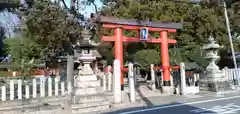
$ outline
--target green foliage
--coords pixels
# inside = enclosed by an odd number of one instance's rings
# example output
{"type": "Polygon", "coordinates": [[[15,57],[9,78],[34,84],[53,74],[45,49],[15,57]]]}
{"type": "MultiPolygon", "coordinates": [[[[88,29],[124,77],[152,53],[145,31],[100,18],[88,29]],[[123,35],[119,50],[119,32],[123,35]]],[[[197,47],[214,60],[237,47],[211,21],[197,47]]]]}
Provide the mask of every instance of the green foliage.
{"type": "MultiPolygon", "coordinates": [[[[177,63],[180,61],[198,61],[199,64],[204,65],[203,61],[204,61],[202,57],[198,56],[199,52],[195,50],[204,45],[209,37],[209,36],[213,36],[220,44],[225,46],[225,48],[229,48],[228,39],[225,23],[224,12],[223,8],[220,6],[218,1],[214,1],[202,0],[201,5],[188,4],[184,3],[169,2],[168,0],[153,0],[149,1],[149,0],[144,1],[132,0],[102,0],[105,6],[102,10],[102,14],[108,16],[113,16],[123,18],[155,21],[168,22],[181,22],[183,19],[183,29],[177,31],[177,33],[169,34],[169,38],[177,39],[178,50],[178,54],[179,53],[177,58],[173,56],[173,49],[170,48],[171,61],[177,63]]],[[[233,8],[228,10],[234,12],[230,17],[239,16],[239,6],[240,2],[235,2],[234,5],[235,9],[233,8]]],[[[145,48],[139,49],[139,51],[147,48],[152,47],[149,49],[154,49],[159,53],[159,46],[155,46],[152,44],[146,44],[145,48]]],[[[240,30],[237,28],[239,18],[231,18],[236,26],[234,29],[240,30]]],[[[128,51],[130,55],[136,52],[136,48],[129,48],[128,51]]],[[[236,47],[240,47],[238,42],[234,42],[236,47]]],[[[124,34],[130,34],[129,32],[124,34]]],[[[146,59],[141,61],[147,61],[146,59]]]]}
{"type": "Polygon", "coordinates": [[[22,59],[29,61],[33,59],[41,59],[42,55],[43,57],[42,53],[41,46],[35,42],[33,41],[29,38],[23,37],[25,38],[21,38],[17,37],[19,38],[13,38],[5,39],[4,41],[5,47],[5,51],[6,49],[7,53],[11,55],[12,57],[13,62],[17,64],[20,64],[22,59]]]}
{"type": "Polygon", "coordinates": [[[228,13],[231,15],[229,15],[231,22],[231,26],[232,24],[231,28],[233,29],[233,33],[235,33],[239,35],[240,33],[240,24],[239,26],[240,20],[240,1],[238,1],[233,4],[232,5],[231,13],[228,13]]]}
{"type": "MultiPolygon", "coordinates": [[[[37,60],[41,59],[42,55],[42,53],[41,46],[40,46],[34,42],[29,38],[25,37],[21,38],[13,38],[5,39],[4,41],[5,47],[5,51],[6,49],[7,53],[11,55],[12,59],[12,61],[11,66],[15,66],[9,69],[16,71],[15,70],[20,72],[25,80],[31,78],[31,69],[32,69],[36,66],[34,63],[37,58],[37,60]]],[[[6,68],[8,68],[7,66],[6,68]]]]}
{"type": "Polygon", "coordinates": [[[68,15],[68,13],[61,8],[60,5],[52,3],[48,0],[39,0],[34,3],[32,10],[31,9],[26,17],[26,18],[25,22],[29,31],[30,35],[34,36],[34,41],[40,45],[41,45],[45,52],[45,54],[48,52],[55,53],[59,53],[64,50],[68,52],[70,45],[75,43],[78,38],[80,38],[81,32],[81,27],[79,22],[75,19],[74,15],[68,15]]]}
{"type": "Polygon", "coordinates": [[[200,48],[201,47],[197,47],[196,49],[192,51],[191,57],[191,61],[193,61],[197,63],[198,65],[206,67],[208,65],[208,61],[204,58],[202,51],[200,48]]]}
{"type": "MultiPolygon", "coordinates": [[[[228,39],[226,29],[223,9],[220,6],[218,0],[204,0],[198,5],[182,3],[170,2],[167,0],[103,0],[104,8],[100,11],[102,15],[112,16],[130,19],[134,18],[135,19],[166,22],[179,22],[183,20],[184,28],[176,32],[178,33],[169,34],[169,38],[176,39],[178,48],[173,48],[173,46],[168,46],[170,47],[169,51],[172,63],[176,64],[182,61],[194,61],[203,66],[205,65],[205,61],[201,54],[199,47],[203,45],[207,41],[206,39],[211,35],[215,37],[217,41],[227,49],[229,49],[228,39]]],[[[70,44],[74,44],[81,34],[82,26],[80,23],[82,16],[79,12],[80,7],[87,5],[92,5],[96,8],[95,0],[71,0],[71,8],[68,9],[65,3],[65,8],[60,7],[59,2],[52,3],[48,0],[38,0],[33,3],[30,3],[30,8],[24,12],[26,20],[24,22],[26,26],[21,32],[26,39],[20,41],[16,39],[9,44],[11,48],[9,52],[14,55],[14,61],[21,63],[22,60],[27,61],[38,58],[42,58],[43,55],[49,54],[49,52],[57,54],[63,51],[68,52],[70,44]],[[12,42],[26,42],[20,45],[12,42]],[[18,61],[17,57],[21,57],[18,61]]],[[[125,58],[133,59],[142,64],[148,66],[153,63],[160,63],[159,51],[160,53],[159,44],[129,43],[127,46],[127,53],[125,58]]],[[[239,34],[240,26],[239,28],[240,2],[236,0],[229,9],[229,16],[231,21],[233,33],[239,34]]],[[[112,63],[113,58],[113,49],[106,49],[102,48],[98,50],[107,58],[108,63],[112,63]]],[[[135,36],[136,34],[132,31],[124,31],[125,36],[135,36]]],[[[234,40],[235,50],[239,50],[240,46],[239,41],[234,40]]],[[[96,34],[93,38],[94,41],[100,42],[100,39],[96,34]]],[[[111,34],[112,30],[104,30],[103,34],[111,34]]],[[[151,36],[158,37],[159,33],[151,33],[151,36]]]]}
{"type": "Polygon", "coordinates": [[[181,63],[182,61],[183,63],[183,60],[181,56],[181,50],[176,47],[173,48],[169,50],[170,62],[172,65],[177,65],[181,63]]]}
{"type": "Polygon", "coordinates": [[[148,68],[149,70],[149,65],[152,64],[159,64],[160,62],[161,57],[160,59],[160,53],[152,49],[147,49],[145,50],[141,50],[135,53],[133,58],[135,58],[133,59],[147,70],[148,68]]]}
{"type": "MultiPolygon", "coordinates": [[[[114,58],[113,51],[114,53],[114,48],[113,48],[99,47],[98,50],[100,54],[101,52],[101,54],[104,58],[106,60],[106,64],[109,65],[111,65],[113,62],[114,58]]],[[[113,46],[108,46],[111,47],[113,46]]]]}

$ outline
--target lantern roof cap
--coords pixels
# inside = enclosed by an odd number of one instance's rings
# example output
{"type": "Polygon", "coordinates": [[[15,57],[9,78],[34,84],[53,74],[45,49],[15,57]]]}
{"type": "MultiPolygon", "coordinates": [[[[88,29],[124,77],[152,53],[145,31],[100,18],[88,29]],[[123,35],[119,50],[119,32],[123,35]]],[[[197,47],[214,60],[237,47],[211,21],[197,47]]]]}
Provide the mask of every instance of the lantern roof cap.
{"type": "Polygon", "coordinates": [[[76,46],[80,48],[95,48],[98,46],[94,44],[89,40],[81,40],[79,43],[78,41],[76,46]]]}

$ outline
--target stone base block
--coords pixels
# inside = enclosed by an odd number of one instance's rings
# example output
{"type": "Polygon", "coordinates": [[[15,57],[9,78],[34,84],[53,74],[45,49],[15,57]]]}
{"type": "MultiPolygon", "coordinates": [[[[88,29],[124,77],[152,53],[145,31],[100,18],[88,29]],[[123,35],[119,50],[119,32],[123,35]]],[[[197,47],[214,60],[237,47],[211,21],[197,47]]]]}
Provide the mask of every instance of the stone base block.
{"type": "Polygon", "coordinates": [[[75,95],[89,95],[96,94],[104,92],[103,91],[102,87],[91,87],[87,88],[75,88],[75,95]]]}
{"type": "Polygon", "coordinates": [[[93,81],[97,81],[98,80],[96,75],[92,74],[94,75],[82,75],[77,77],[77,80],[83,82],[93,81]]]}
{"type": "Polygon", "coordinates": [[[174,92],[174,88],[171,86],[163,86],[162,89],[163,93],[166,94],[173,94],[174,92]]]}
{"type": "Polygon", "coordinates": [[[93,114],[100,113],[102,111],[109,109],[109,108],[111,104],[108,100],[104,94],[94,94],[96,95],[91,95],[75,96],[73,98],[74,104],[72,104],[72,112],[73,114],[77,113],[75,114],[80,114],[84,113],[84,114],[88,113],[93,114]]]}
{"type": "Polygon", "coordinates": [[[88,103],[99,102],[108,101],[108,100],[105,95],[101,94],[94,94],[92,95],[85,95],[77,96],[73,96],[73,100],[74,104],[83,104],[88,103]]]}
{"type": "Polygon", "coordinates": [[[198,86],[189,86],[191,87],[186,87],[185,90],[185,94],[194,94],[199,93],[200,90],[198,86]]]}
{"type": "Polygon", "coordinates": [[[91,87],[89,88],[94,87],[100,87],[101,86],[100,81],[88,81],[80,82],[82,81],[78,82],[77,82],[76,86],[82,88],[88,88],[91,87]]]}
{"type": "Polygon", "coordinates": [[[200,80],[199,84],[200,88],[200,90],[207,91],[211,91],[215,92],[224,91],[233,90],[232,85],[232,83],[226,80],[224,81],[225,80],[218,81],[204,80],[200,80]]]}
{"type": "Polygon", "coordinates": [[[111,109],[110,108],[110,104],[100,104],[97,106],[92,106],[81,108],[73,108],[72,110],[72,114],[98,114],[104,111],[105,110],[111,109]]]}

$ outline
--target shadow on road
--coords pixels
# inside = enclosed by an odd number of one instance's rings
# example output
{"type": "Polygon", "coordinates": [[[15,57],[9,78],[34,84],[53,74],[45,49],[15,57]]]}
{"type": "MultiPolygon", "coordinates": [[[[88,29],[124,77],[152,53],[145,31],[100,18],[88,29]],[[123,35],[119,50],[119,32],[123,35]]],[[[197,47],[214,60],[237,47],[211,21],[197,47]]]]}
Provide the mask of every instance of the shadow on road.
{"type": "Polygon", "coordinates": [[[143,100],[146,105],[149,106],[153,106],[153,103],[149,100],[148,99],[148,98],[143,95],[139,88],[135,91],[138,93],[138,94],[141,100],[143,100]]]}
{"type": "MultiPolygon", "coordinates": [[[[147,85],[149,84],[143,82],[136,84],[135,88],[136,96],[136,97],[140,97],[141,100],[148,106],[153,106],[153,103],[149,100],[148,100],[147,96],[146,96],[141,92],[147,92],[142,90],[141,91],[141,86],[145,86],[149,87],[147,85]]],[[[127,92],[127,94],[130,102],[130,92],[127,92]]],[[[129,88],[129,86],[130,85],[126,84],[124,86],[129,88]]]]}
{"type": "Polygon", "coordinates": [[[123,109],[111,112],[105,113],[102,114],[204,114],[215,114],[215,112],[210,111],[198,108],[190,105],[186,105],[178,102],[173,102],[173,103],[161,105],[155,106],[151,106],[139,107],[123,109]]]}

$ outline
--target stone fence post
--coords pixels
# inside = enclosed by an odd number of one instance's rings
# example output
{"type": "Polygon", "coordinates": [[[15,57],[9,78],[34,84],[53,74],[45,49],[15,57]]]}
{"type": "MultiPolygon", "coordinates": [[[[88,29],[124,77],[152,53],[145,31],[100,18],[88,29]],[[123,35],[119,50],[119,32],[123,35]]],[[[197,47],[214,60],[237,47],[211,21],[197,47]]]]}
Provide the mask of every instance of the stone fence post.
{"type": "Polygon", "coordinates": [[[112,69],[110,65],[107,67],[107,72],[108,70],[107,75],[108,85],[107,89],[108,87],[108,91],[111,91],[113,87],[112,86],[112,81],[113,83],[111,70],[112,69]]]}
{"type": "Polygon", "coordinates": [[[107,89],[107,77],[108,73],[104,73],[102,76],[103,89],[103,91],[106,91],[107,89]]]}
{"type": "Polygon", "coordinates": [[[74,56],[68,55],[67,62],[67,81],[72,83],[73,85],[72,81],[73,83],[74,78],[73,80],[74,76],[74,56]]]}
{"type": "Polygon", "coordinates": [[[180,85],[181,89],[181,93],[180,91],[181,95],[183,95],[185,94],[186,82],[185,69],[185,64],[184,63],[180,63],[180,71],[181,83],[181,87],[180,85]]]}
{"type": "Polygon", "coordinates": [[[116,59],[115,61],[114,59],[113,72],[113,87],[114,99],[114,103],[119,104],[117,103],[121,103],[122,99],[120,98],[122,97],[121,94],[121,87],[120,78],[121,74],[120,61],[116,59]]]}
{"type": "Polygon", "coordinates": [[[155,77],[154,65],[152,63],[150,67],[151,77],[151,88],[153,91],[156,90],[155,77]]]}
{"type": "Polygon", "coordinates": [[[128,65],[128,73],[129,83],[129,87],[130,91],[129,89],[130,95],[130,100],[131,102],[135,102],[136,98],[135,97],[135,91],[134,76],[133,65],[134,64],[130,63],[128,65]]]}

